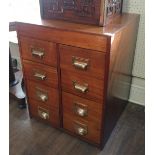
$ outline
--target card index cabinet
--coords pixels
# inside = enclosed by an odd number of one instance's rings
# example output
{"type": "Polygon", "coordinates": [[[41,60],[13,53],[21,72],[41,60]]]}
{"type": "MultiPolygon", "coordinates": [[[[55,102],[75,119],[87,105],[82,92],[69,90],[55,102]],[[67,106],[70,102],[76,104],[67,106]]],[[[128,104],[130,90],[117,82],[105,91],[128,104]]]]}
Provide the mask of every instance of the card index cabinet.
{"type": "Polygon", "coordinates": [[[103,147],[111,133],[125,107],[128,102],[131,84],[131,75],[136,41],[139,19],[139,15],[131,14],[122,14],[116,21],[104,28],[89,25],[85,25],[72,23],[68,23],[64,21],[54,20],[49,21],[42,19],[40,23],[16,22],[17,31],[24,76],[27,97],[30,116],[59,129],[78,138],[101,148],[103,147]]]}

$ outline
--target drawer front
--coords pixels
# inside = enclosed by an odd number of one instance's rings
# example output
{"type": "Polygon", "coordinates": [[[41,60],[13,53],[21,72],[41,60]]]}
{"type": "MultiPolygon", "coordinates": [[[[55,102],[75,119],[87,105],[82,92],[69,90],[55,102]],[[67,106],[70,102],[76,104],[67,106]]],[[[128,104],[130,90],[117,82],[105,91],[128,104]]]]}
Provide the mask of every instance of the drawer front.
{"type": "Polygon", "coordinates": [[[61,21],[56,20],[52,20],[52,24],[51,28],[46,27],[44,26],[40,26],[32,24],[27,23],[21,23],[17,22],[16,24],[19,36],[26,36],[30,38],[35,38],[43,40],[47,40],[51,42],[54,42],[67,45],[75,46],[88,49],[87,48],[95,50],[102,52],[109,52],[108,48],[108,44],[110,41],[109,37],[105,36],[107,35],[102,35],[103,31],[102,28],[98,30],[96,29],[99,29],[97,27],[93,27],[94,31],[92,33],[92,27],[89,27],[89,25],[87,25],[81,24],[79,28],[79,24],[75,24],[68,22],[61,21]],[[97,30],[99,33],[96,33],[96,31],[97,30]],[[81,32],[86,32],[84,33],[81,32]]]}
{"type": "Polygon", "coordinates": [[[57,70],[55,68],[46,66],[41,64],[35,63],[28,61],[24,60],[23,62],[24,70],[24,74],[27,80],[33,80],[41,84],[43,84],[47,85],[51,87],[58,88],[58,79],[57,70]]]}
{"type": "Polygon", "coordinates": [[[56,44],[50,42],[34,39],[32,39],[24,37],[20,37],[21,50],[22,54],[22,58],[25,59],[41,63],[46,64],[52,66],[57,66],[57,62],[56,49],[56,44]]]}
{"type": "Polygon", "coordinates": [[[79,96],[93,100],[98,101],[102,101],[103,99],[103,80],[99,80],[94,78],[92,78],[88,76],[83,76],[80,74],[69,72],[70,71],[61,70],[61,74],[62,88],[63,90],[79,96]]]}
{"type": "Polygon", "coordinates": [[[62,69],[66,69],[70,71],[74,71],[75,72],[83,75],[92,76],[94,77],[103,79],[105,72],[105,54],[100,52],[90,50],[74,47],[64,45],[60,45],[59,47],[60,55],[60,64],[62,69]]]}
{"type": "Polygon", "coordinates": [[[32,81],[27,81],[28,99],[29,98],[35,100],[41,104],[39,105],[44,105],[50,109],[53,108],[58,108],[59,110],[59,97],[58,90],[50,87],[48,87],[44,85],[42,85],[32,81]]]}
{"type": "Polygon", "coordinates": [[[83,120],[91,121],[96,122],[99,126],[101,125],[102,111],[102,103],[99,103],[84,99],[80,97],[64,92],[62,94],[63,113],[74,115],[74,116],[83,120]]]}
{"type": "Polygon", "coordinates": [[[98,128],[98,124],[94,124],[96,123],[94,122],[83,121],[76,118],[73,115],[65,114],[63,116],[63,128],[69,131],[74,134],[75,134],[83,139],[86,139],[92,142],[99,144],[100,142],[100,137],[101,131],[99,127],[98,128]]]}
{"type": "Polygon", "coordinates": [[[56,127],[59,127],[60,125],[59,110],[60,109],[54,109],[56,108],[50,109],[49,109],[45,106],[42,105],[38,102],[32,99],[29,99],[29,108],[31,116],[43,121],[43,122],[48,123],[56,127]]]}

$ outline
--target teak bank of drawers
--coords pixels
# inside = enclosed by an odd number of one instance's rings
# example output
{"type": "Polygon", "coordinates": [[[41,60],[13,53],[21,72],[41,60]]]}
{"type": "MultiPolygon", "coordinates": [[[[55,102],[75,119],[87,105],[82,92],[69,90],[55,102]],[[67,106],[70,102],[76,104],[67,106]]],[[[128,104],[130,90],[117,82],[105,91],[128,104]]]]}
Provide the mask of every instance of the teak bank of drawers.
{"type": "Polygon", "coordinates": [[[21,37],[20,40],[21,46],[21,50],[23,61],[24,74],[26,81],[27,92],[29,103],[31,117],[32,116],[42,119],[45,122],[49,122],[51,125],[59,127],[61,123],[60,120],[63,120],[63,128],[76,135],[93,142],[97,144],[100,144],[102,114],[102,105],[104,88],[105,60],[105,54],[100,52],[64,45],[59,44],[58,48],[60,60],[60,69],[61,77],[59,82],[58,74],[57,61],[56,44],[42,40],[32,39],[25,37],[21,37]],[[62,106],[63,112],[60,108],[60,101],[59,97],[60,93],[62,97],[62,106]],[[63,118],[60,118],[60,110],[62,113],[63,118]],[[59,84],[62,87],[59,90],[59,84]]]}
{"type": "Polygon", "coordinates": [[[132,66],[139,19],[138,15],[124,14],[111,24],[104,28],[78,24],[74,24],[61,21],[52,20],[52,21],[41,20],[41,23],[35,24],[18,22],[16,26],[17,30],[21,56],[25,83],[30,115],[31,116],[62,130],[76,137],[102,148],[108,139],[119,117],[123,111],[128,101],[131,85],[131,80],[132,66]]]}

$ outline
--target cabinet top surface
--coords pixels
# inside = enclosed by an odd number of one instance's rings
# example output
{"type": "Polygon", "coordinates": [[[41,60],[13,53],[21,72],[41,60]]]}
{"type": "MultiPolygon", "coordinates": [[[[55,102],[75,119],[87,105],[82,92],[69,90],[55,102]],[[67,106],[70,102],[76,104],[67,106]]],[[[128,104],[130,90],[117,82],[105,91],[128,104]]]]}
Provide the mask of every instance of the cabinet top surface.
{"type": "Polygon", "coordinates": [[[23,19],[19,20],[15,20],[15,23],[19,24],[28,24],[37,25],[50,28],[54,28],[66,30],[70,31],[76,31],[80,32],[93,34],[100,35],[106,35],[110,36],[116,33],[126,26],[127,25],[134,20],[137,20],[139,17],[139,15],[135,14],[130,14],[124,13],[120,16],[119,16],[115,19],[111,23],[104,27],[101,27],[92,25],[80,24],[66,21],[60,20],[51,19],[49,20],[45,19],[41,19],[41,17],[34,17],[34,19],[30,18],[25,20],[23,19]]]}
{"type": "Polygon", "coordinates": [[[52,20],[41,19],[40,14],[39,8],[39,4],[37,3],[35,3],[35,5],[36,9],[32,8],[31,9],[29,5],[26,10],[26,6],[24,7],[25,9],[21,9],[14,11],[13,9],[11,16],[9,20],[10,21],[10,25],[12,25],[16,23],[19,24],[30,24],[37,25],[50,28],[54,28],[66,30],[71,31],[76,31],[80,32],[93,34],[98,35],[106,35],[110,36],[116,33],[122,29],[124,27],[129,24],[129,22],[133,21],[134,20],[138,20],[139,16],[140,15],[134,14],[130,14],[124,13],[120,16],[116,17],[115,18],[112,22],[105,27],[94,26],[92,25],[79,24],[71,22],[60,20],[56,20],[52,19],[52,20]],[[16,14],[13,13],[16,12],[16,14]]]}

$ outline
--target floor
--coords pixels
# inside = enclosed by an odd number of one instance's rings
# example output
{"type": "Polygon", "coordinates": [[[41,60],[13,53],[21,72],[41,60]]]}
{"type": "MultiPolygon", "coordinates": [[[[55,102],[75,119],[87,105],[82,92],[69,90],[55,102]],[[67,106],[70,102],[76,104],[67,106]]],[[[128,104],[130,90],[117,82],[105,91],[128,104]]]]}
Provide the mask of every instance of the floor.
{"type": "Polygon", "coordinates": [[[27,109],[22,110],[18,109],[17,105],[17,101],[12,97],[10,97],[10,138],[10,155],[145,155],[145,117],[144,108],[141,106],[129,103],[126,109],[123,113],[116,126],[112,133],[110,138],[102,151],[95,147],[91,145],[81,141],[67,134],[39,122],[34,119],[30,119],[28,113],[27,109]]]}

